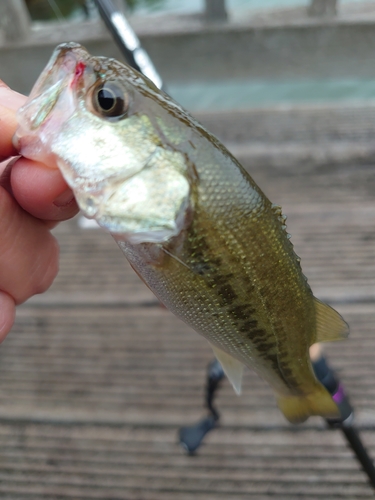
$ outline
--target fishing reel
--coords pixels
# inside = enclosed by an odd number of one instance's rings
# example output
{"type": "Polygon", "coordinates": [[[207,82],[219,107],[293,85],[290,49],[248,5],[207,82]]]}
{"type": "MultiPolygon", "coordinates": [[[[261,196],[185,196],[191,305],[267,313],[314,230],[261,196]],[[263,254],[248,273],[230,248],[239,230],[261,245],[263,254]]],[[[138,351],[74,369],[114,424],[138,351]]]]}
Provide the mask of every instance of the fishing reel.
{"type": "MultiPolygon", "coordinates": [[[[220,415],[213,403],[215,394],[225,376],[224,372],[219,362],[215,359],[208,365],[206,382],[205,405],[209,412],[209,415],[193,425],[182,427],[179,432],[179,441],[182,447],[190,454],[194,454],[201,445],[206,434],[218,426],[220,415]]],[[[311,362],[317,379],[321,382],[331,395],[338,407],[340,412],[340,417],[333,419],[326,419],[328,426],[332,428],[350,427],[354,419],[354,411],[344,390],[342,385],[338,380],[333,371],[328,365],[324,356],[320,356],[318,360],[311,362]]]]}
{"type": "MultiPolygon", "coordinates": [[[[341,383],[338,379],[333,371],[329,366],[324,356],[320,355],[316,360],[312,361],[312,365],[317,379],[321,382],[331,395],[339,409],[341,417],[326,419],[328,427],[334,429],[341,429],[350,446],[368,477],[370,483],[375,489],[375,470],[373,462],[366,450],[361,440],[358,432],[353,425],[354,415],[354,411],[341,383]]],[[[188,454],[193,455],[201,445],[207,433],[213,430],[218,424],[220,416],[218,411],[213,404],[214,396],[222,381],[225,375],[220,363],[216,359],[208,365],[206,384],[205,405],[209,412],[208,416],[199,421],[198,423],[180,428],[179,433],[179,441],[181,445],[188,454]]]]}

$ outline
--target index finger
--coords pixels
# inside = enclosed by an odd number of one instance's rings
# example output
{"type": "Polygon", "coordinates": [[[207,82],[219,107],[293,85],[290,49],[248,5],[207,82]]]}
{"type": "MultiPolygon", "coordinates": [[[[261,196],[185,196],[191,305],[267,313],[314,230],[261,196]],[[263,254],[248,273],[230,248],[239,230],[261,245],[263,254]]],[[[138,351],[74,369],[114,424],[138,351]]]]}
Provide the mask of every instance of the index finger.
{"type": "Polygon", "coordinates": [[[10,174],[11,188],[13,194],[20,206],[35,217],[45,220],[54,221],[59,221],[68,219],[74,216],[79,211],[73,193],[64,180],[59,169],[52,169],[40,163],[21,157],[12,166],[10,174]]]}

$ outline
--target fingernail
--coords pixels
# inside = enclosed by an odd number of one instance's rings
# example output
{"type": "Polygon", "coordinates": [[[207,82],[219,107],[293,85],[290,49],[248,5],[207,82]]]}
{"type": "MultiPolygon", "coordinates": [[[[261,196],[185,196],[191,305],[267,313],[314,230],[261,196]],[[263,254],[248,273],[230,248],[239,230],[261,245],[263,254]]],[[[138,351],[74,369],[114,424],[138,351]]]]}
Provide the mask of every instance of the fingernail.
{"type": "Polygon", "coordinates": [[[8,160],[0,163],[0,186],[6,189],[10,194],[12,193],[11,182],[10,183],[11,171],[12,167],[19,157],[17,157],[10,160],[8,160]]]}
{"type": "Polygon", "coordinates": [[[66,189],[62,194],[57,197],[53,203],[55,206],[60,208],[68,205],[73,201],[74,197],[74,195],[71,189],[66,189]]]}
{"type": "Polygon", "coordinates": [[[11,90],[1,79],[0,82],[0,105],[12,110],[16,111],[25,103],[26,97],[19,93],[11,90]]]}

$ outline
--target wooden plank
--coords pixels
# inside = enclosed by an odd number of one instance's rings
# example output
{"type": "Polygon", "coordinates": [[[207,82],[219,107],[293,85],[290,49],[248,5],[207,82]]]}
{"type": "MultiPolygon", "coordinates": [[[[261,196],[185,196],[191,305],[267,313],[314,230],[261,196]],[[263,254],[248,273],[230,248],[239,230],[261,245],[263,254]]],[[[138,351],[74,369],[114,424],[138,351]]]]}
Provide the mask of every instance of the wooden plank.
{"type": "MultiPolygon", "coordinates": [[[[212,355],[205,341],[165,310],[156,307],[145,310],[141,308],[117,309],[74,309],[67,315],[65,309],[27,309],[18,317],[16,327],[4,344],[0,354],[0,418],[21,418],[26,411],[29,419],[63,421],[104,421],[135,423],[154,425],[182,425],[190,418],[201,416],[202,386],[206,366],[212,355]]],[[[349,311],[344,304],[340,310],[352,326],[350,341],[327,346],[327,352],[351,394],[358,410],[358,421],[368,424],[375,419],[375,407],[372,385],[362,380],[373,380],[375,373],[373,360],[374,340],[372,329],[375,319],[371,306],[357,314],[354,305],[349,311]]],[[[218,400],[228,425],[262,427],[266,425],[263,419],[264,411],[268,414],[267,425],[286,426],[277,409],[269,388],[251,372],[246,372],[243,397],[237,398],[226,383],[218,400]]],[[[311,425],[320,425],[320,420],[311,420],[311,425]]]]}
{"type": "Polygon", "coordinates": [[[233,432],[225,429],[212,435],[199,456],[192,458],[180,454],[176,447],[174,434],[169,431],[146,429],[139,430],[122,428],[74,427],[39,425],[18,426],[1,424],[0,429],[0,440],[4,461],[0,463],[2,481],[0,491],[9,494],[11,490],[31,498],[38,492],[42,497],[61,494],[61,498],[130,498],[136,498],[136,492],[143,498],[158,498],[152,495],[175,495],[175,498],[187,498],[189,494],[199,499],[223,498],[229,494],[234,498],[243,498],[244,494],[260,499],[259,495],[280,494],[287,489],[290,498],[324,498],[325,494],[332,498],[350,498],[358,494],[362,498],[370,498],[371,492],[363,483],[363,477],[345,446],[339,433],[308,431],[302,434],[290,432],[253,433],[248,431],[233,432]]]}
{"type": "MultiPolygon", "coordinates": [[[[129,267],[124,257],[108,235],[98,230],[79,230],[75,219],[55,230],[62,248],[61,273],[50,291],[19,308],[15,327],[0,349],[0,495],[3,500],[121,500],[226,500],[265,499],[274,496],[280,499],[332,500],[373,498],[373,493],[340,432],[326,430],[324,420],[317,417],[298,427],[289,425],[280,414],[270,388],[252,372],[246,371],[243,395],[238,398],[225,380],[216,401],[222,414],[221,427],[209,435],[197,457],[184,456],[177,443],[177,428],[197,421],[203,414],[203,384],[206,366],[213,357],[206,341],[161,307],[129,267]]],[[[373,222],[375,214],[373,163],[350,166],[347,162],[330,168],[311,167],[300,170],[296,164],[283,168],[272,165],[253,164],[251,155],[244,158],[246,165],[275,202],[281,202],[288,217],[288,228],[311,285],[331,300],[351,325],[351,337],[346,341],[325,347],[328,358],[344,384],[356,411],[356,422],[370,452],[375,455],[374,323],[375,279],[373,222]]]]}

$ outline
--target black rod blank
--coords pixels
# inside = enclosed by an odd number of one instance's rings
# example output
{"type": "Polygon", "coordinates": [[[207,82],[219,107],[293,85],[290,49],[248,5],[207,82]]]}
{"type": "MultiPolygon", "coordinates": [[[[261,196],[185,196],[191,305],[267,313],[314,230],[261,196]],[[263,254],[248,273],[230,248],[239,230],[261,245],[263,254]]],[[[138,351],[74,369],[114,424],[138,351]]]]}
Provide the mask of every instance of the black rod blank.
{"type": "Polygon", "coordinates": [[[361,440],[357,430],[352,426],[348,426],[342,425],[341,429],[347,440],[350,446],[368,477],[370,483],[375,489],[375,471],[374,464],[363,444],[361,440]]]}
{"type": "MultiPolygon", "coordinates": [[[[325,358],[322,356],[312,363],[316,377],[326,388],[339,408],[340,413],[340,417],[336,419],[325,419],[330,428],[340,429],[343,433],[347,441],[367,476],[371,485],[375,488],[375,469],[374,464],[363,444],[357,430],[353,427],[354,411],[345,392],[341,383],[339,382],[334,373],[327,363],[325,358]]],[[[209,415],[195,424],[181,428],[179,434],[179,440],[184,449],[190,454],[194,454],[201,445],[206,434],[215,428],[218,424],[220,416],[217,410],[213,405],[213,399],[222,379],[224,378],[224,373],[220,364],[216,359],[208,365],[206,388],[206,398],[205,402],[209,415]]]]}
{"type": "Polygon", "coordinates": [[[129,65],[149,78],[159,89],[163,89],[163,83],[160,76],[147,53],[142,47],[139,39],[124,15],[114,4],[111,0],[94,0],[100,15],[129,65]]]}

